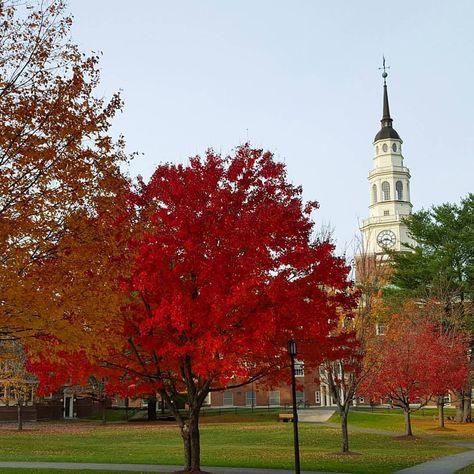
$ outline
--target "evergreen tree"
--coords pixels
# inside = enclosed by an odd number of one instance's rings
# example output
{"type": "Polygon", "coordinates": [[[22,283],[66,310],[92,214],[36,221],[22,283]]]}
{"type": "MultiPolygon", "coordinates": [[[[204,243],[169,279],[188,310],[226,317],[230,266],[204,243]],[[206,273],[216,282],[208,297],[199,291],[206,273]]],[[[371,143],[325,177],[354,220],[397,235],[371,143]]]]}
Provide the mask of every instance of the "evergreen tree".
{"type": "MultiPolygon", "coordinates": [[[[474,194],[471,193],[458,204],[447,203],[414,213],[405,220],[410,234],[417,244],[413,246],[407,245],[408,252],[393,254],[394,271],[392,281],[394,285],[387,292],[392,295],[414,298],[421,302],[436,300],[440,308],[440,324],[448,330],[465,330],[471,334],[471,354],[474,347],[474,326],[473,321],[474,307],[474,194]]],[[[471,381],[465,389],[457,393],[458,403],[457,419],[464,422],[471,421],[471,381]]],[[[471,360],[471,379],[473,370],[473,360],[471,360]]]]}

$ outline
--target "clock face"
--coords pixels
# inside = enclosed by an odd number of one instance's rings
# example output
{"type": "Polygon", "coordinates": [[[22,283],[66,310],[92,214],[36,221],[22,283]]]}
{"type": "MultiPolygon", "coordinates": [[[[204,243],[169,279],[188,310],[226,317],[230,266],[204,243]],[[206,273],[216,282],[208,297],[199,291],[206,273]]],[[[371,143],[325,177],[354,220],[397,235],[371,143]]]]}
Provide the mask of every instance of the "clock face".
{"type": "Polygon", "coordinates": [[[377,242],[379,246],[385,249],[386,249],[390,248],[394,246],[396,242],[396,236],[394,232],[390,230],[383,230],[378,234],[377,238],[377,242]]]}

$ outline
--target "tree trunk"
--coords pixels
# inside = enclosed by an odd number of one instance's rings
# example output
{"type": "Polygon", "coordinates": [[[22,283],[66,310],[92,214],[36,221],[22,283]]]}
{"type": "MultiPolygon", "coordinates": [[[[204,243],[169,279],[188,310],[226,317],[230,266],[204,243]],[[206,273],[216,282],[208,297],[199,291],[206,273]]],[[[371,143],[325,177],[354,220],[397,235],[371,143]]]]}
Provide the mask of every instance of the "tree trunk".
{"type": "Polygon", "coordinates": [[[463,401],[464,399],[463,408],[463,423],[469,423],[472,421],[471,406],[471,392],[472,391],[468,390],[464,392],[464,396],[463,401]]]}
{"type": "Polygon", "coordinates": [[[104,396],[101,402],[102,406],[102,424],[106,424],[106,399],[104,396]]]}
{"type": "Polygon", "coordinates": [[[17,409],[17,416],[18,426],[18,430],[21,431],[23,430],[23,424],[22,411],[22,407],[21,402],[18,402],[17,409]]]}
{"type": "Polygon", "coordinates": [[[409,408],[404,407],[404,411],[405,431],[405,436],[413,436],[411,425],[411,420],[409,408]]]}
{"type": "Polygon", "coordinates": [[[184,419],[172,398],[164,392],[170,410],[177,420],[183,442],[185,465],[184,471],[196,472],[200,472],[200,444],[199,421],[200,407],[190,409],[188,419],[184,419]]]}
{"type": "Polygon", "coordinates": [[[157,407],[157,400],[155,396],[152,396],[148,398],[147,417],[148,421],[156,421],[157,419],[156,409],[157,407]]]}
{"type": "Polygon", "coordinates": [[[348,415],[349,407],[343,407],[343,408],[340,412],[341,423],[342,439],[342,452],[344,453],[349,452],[349,446],[348,425],[348,415]]]}
{"type": "Polygon", "coordinates": [[[438,424],[439,428],[443,428],[445,427],[444,410],[444,397],[440,396],[437,401],[438,409],[438,424]]]}
{"type": "Polygon", "coordinates": [[[190,418],[190,431],[191,453],[191,469],[196,471],[200,471],[200,443],[199,420],[199,411],[190,418]]]}
{"type": "Polygon", "coordinates": [[[185,469],[187,471],[191,470],[191,457],[192,459],[191,450],[191,445],[189,429],[188,425],[184,422],[183,426],[180,426],[181,435],[183,440],[184,451],[185,469]]]}
{"type": "Polygon", "coordinates": [[[199,420],[199,413],[191,413],[189,419],[184,422],[183,426],[180,426],[184,445],[185,465],[185,470],[188,470],[192,472],[200,472],[200,443],[199,420]]]}
{"type": "Polygon", "coordinates": [[[456,422],[462,423],[464,418],[464,392],[461,390],[457,390],[456,392],[455,390],[456,400],[456,416],[455,418],[456,422]]]}

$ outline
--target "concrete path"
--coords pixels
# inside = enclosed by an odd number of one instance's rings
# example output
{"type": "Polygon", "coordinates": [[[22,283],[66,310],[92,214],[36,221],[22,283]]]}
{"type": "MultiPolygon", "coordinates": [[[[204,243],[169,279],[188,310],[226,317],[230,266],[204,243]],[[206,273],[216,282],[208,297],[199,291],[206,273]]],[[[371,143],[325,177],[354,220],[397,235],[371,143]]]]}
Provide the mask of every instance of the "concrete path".
{"type": "Polygon", "coordinates": [[[474,463],[474,450],[465,452],[450,456],[443,457],[435,460],[430,461],[408,468],[396,472],[395,474],[453,474],[457,471],[474,463]]]}
{"type": "MultiPolygon", "coordinates": [[[[77,470],[81,469],[88,470],[125,471],[136,472],[141,472],[170,473],[178,470],[182,470],[183,466],[161,465],[129,464],[88,463],[49,462],[0,462],[0,468],[25,468],[48,469],[77,470]]],[[[208,467],[202,467],[203,470],[214,474],[293,474],[294,470],[270,469],[244,468],[208,467]]],[[[317,471],[301,471],[301,474],[339,474],[332,472],[332,473],[317,471]]]]}
{"type": "Polygon", "coordinates": [[[320,409],[310,409],[298,410],[298,418],[300,422],[305,423],[321,423],[325,422],[335,413],[335,409],[322,408],[320,409]]]}
{"type": "MultiPolygon", "coordinates": [[[[349,425],[348,428],[349,432],[356,432],[382,435],[394,437],[403,435],[401,432],[395,432],[374,428],[370,428],[353,426],[349,425]]],[[[324,422],[323,425],[328,427],[337,429],[341,430],[341,425],[338,423],[324,422]]]]}

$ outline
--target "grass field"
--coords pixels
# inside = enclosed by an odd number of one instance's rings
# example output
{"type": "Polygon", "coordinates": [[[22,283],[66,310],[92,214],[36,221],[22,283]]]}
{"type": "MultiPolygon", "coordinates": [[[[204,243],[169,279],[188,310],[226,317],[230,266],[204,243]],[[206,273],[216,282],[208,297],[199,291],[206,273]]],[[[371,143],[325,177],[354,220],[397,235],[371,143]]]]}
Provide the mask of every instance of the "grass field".
{"type": "MultiPolygon", "coordinates": [[[[472,424],[459,424],[452,422],[446,421],[446,430],[439,431],[437,428],[438,424],[436,419],[437,411],[434,409],[426,409],[412,414],[412,427],[414,435],[419,436],[428,436],[434,439],[439,438],[460,439],[474,441],[474,428],[472,424]]],[[[403,434],[404,430],[404,420],[401,410],[377,410],[372,411],[351,411],[349,415],[349,426],[363,428],[369,428],[383,430],[403,434]]],[[[336,414],[331,417],[330,422],[339,423],[339,416],[336,414]]],[[[448,409],[447,415],[454,415],[454,409],[448,409]]]]}
{"type": "MultiPolygon", "coordinates": [[[[71,423],[41,423],[29,425],[24,433],[17,433],[13,427],[0,429],[0,461],[44,461],[182,464],[183,459],[181,440],[176,426],[172,423],[138,423],[101,425],[93,422],[75,422],[71,423]]],[[[300,424],[300,434],[302,469],[360,473],[389,473],[437,457],[463,451],[463,449],[438,442],[432,436],[414,441],[401,441],[389,436],[369,433],[351,433],[351,450],[358,454],[346,456],[340,455],[340,434],[338,428],[309,424],[300,424]]],[[[259,411],[238,413],[206,414],[202,419],[202,465],[293,469],[292,423],[276,423],[276,413],[259,411]]],[[[393,430],[399,424],[398,415],[359,413],[350,414],[354,424],[393,430]]],[[[46,473],[44,470],[24,470],[25,473],[30,472],[46,473]]],[[[18,474],[22,470],[13,470],[18,474]]]]}
{"type": "Polygon", "coordinates": [[[455,473],[457,474],[474,474],[474,465],[472,465],[468,467],[460,470],[455,473]]]}
{"type": "MultiPolygon", "coordinates": [[[[1,473],[4,474],[47,474],[51,472],[54,474],[130,474],[131,471],[125,471],[89,470],[66,470],[56,469],[52,471],[51,469],[32,469],[2,468],[1,473]]],[[[145,472],[133,471],[134,474],[151,474],[145,472]]],[[[155,474],[161,474],[159,473],[152,473],[155,474]]]]}

